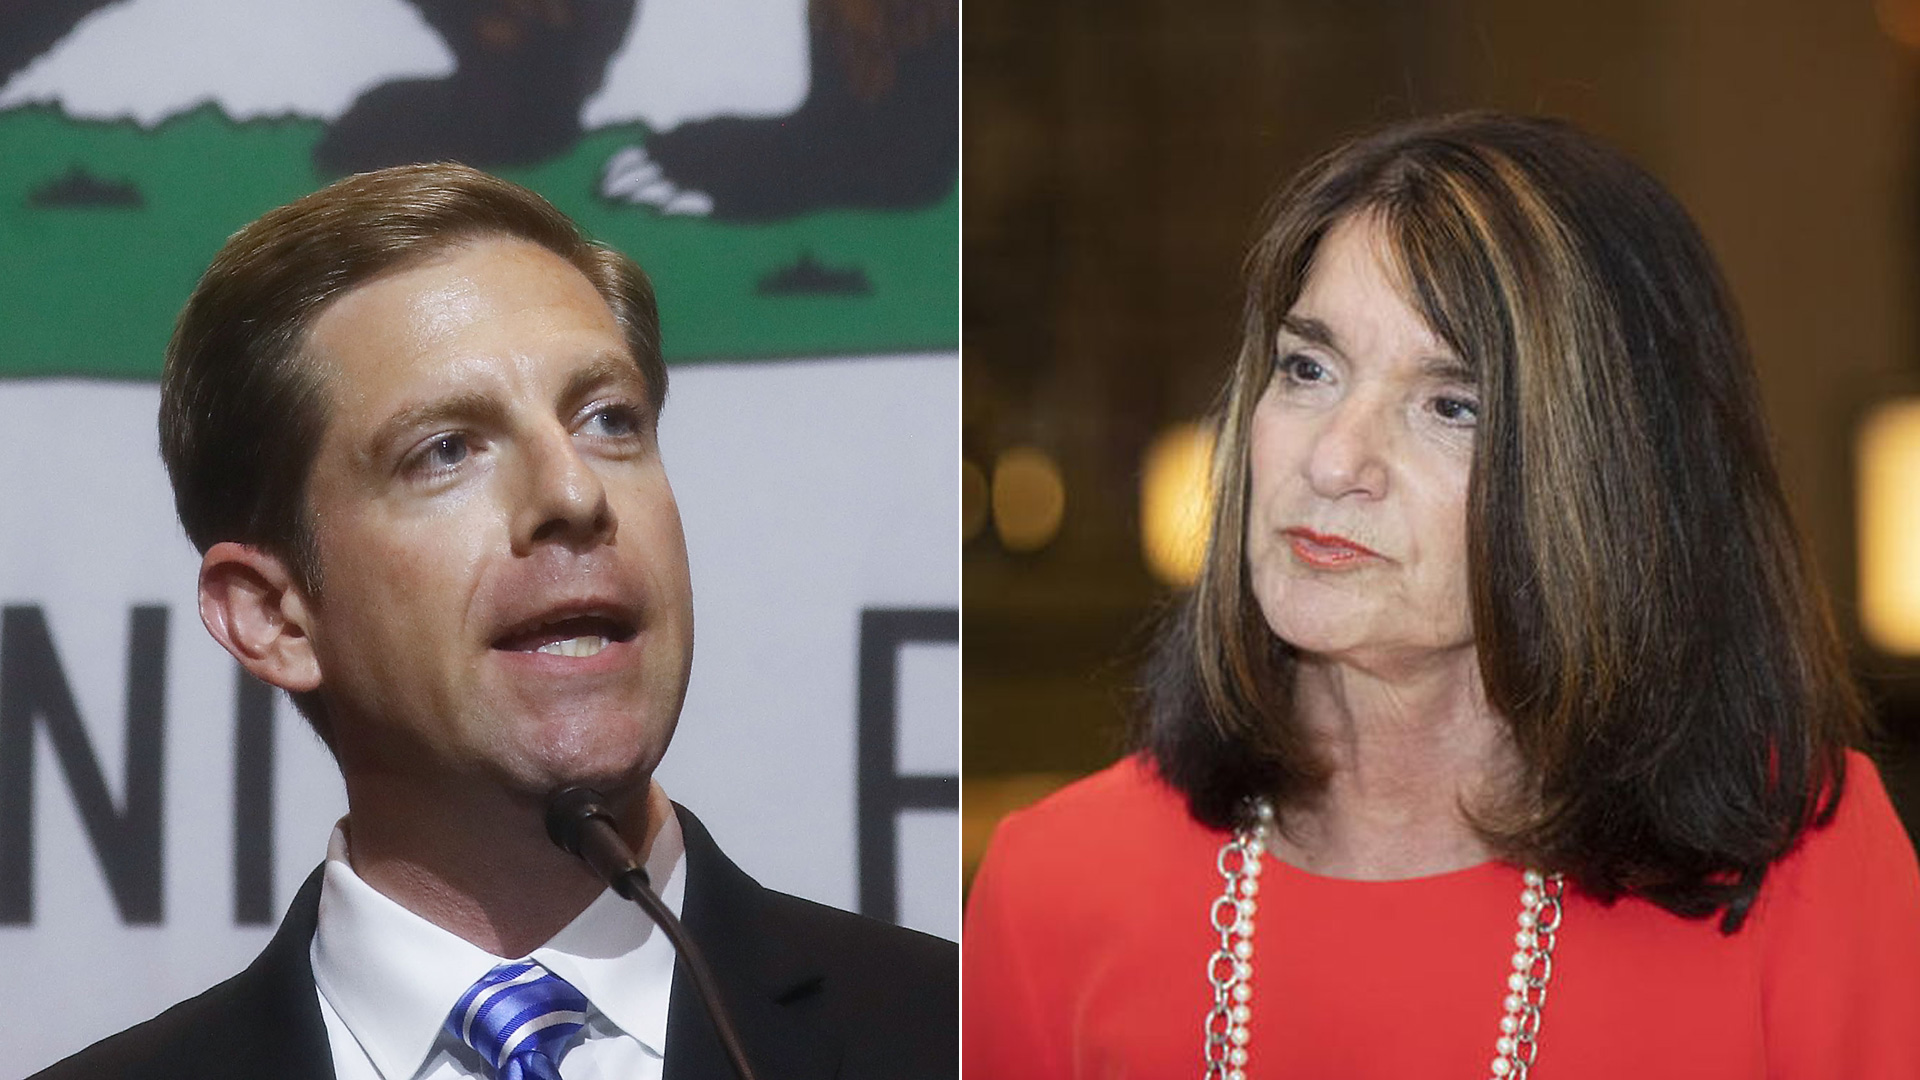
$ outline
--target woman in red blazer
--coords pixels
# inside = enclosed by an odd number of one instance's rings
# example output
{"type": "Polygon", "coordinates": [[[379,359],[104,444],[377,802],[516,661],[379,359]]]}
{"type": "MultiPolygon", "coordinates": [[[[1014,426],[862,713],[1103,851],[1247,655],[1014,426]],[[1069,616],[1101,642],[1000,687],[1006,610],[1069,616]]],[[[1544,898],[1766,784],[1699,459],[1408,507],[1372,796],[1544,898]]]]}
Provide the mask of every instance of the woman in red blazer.
{"type": "Polygon", "coordinates": [[[1212,531],[1202,576],[1161,633],[1136,755],[1004,822],[975,882],[965,931],[964,1064],[968,1077],[1717,1077],[1920,1077],[1920,869],[1871,764],[1857,752],[1864,716],[1773,471],[1749,358],[1719,271],[1686,213],[1650,176],[1585,135],[1552,121],[1474,113],[1404,124],[1345,146],[1307,170],[1284,195],[1251,256],[1243,342],[1219,415],[1212,531]]]}

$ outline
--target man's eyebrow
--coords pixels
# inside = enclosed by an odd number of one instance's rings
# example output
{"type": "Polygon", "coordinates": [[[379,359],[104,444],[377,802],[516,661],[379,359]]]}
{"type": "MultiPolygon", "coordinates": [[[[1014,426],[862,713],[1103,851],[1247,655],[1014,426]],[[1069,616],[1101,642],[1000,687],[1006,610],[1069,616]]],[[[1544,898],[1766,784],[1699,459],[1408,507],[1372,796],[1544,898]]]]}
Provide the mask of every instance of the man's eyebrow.
{"type": "Polygon", "coordinates": [[[637,363],[627,354],[610,352],[598,355],[570,376],[563,391],[561,401],[570,404],[579,401],[598,389],[609,384],[626,386],[640,393],[647,402],[650,411],[653,396],[637,363]]]}
{"type": "Polygon", "coordinates": [[[498,421],[505,417],[505,408],[497,398],[484,392],[466,391],[440,397],[405,408],[376,426],[366,442],[366,451],[375,456],[392,442],[410,431],[451,421],[498,421]]]}

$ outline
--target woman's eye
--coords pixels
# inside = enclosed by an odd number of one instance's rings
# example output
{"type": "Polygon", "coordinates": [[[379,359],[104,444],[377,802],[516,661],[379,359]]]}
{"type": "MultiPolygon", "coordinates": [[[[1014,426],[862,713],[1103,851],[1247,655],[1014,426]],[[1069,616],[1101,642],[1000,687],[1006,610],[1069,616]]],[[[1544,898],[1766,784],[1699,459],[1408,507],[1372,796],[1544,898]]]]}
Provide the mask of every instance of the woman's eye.
{"type": "Polygon", "coordinates": [[[1434,399],[1432,403],[1432,411],[1446,422],[1457,424],[1471,424],[1478,420],[1478,404],[1470,399],[1460,397],[1442,396],[1434,399]]]}
{"type": "Polygon", "coordinates": [[[614,405],[599,408],[590,413],[582,429],[584,433],[607,438],[631,438],[642,431],[642,420],[639,411],[631,406],[614,405]]]}
{"type": "Polygon", "coordinates": [[[1308,384],[1324,381],[1329,375],[1328,371],[1321,363],[1309,356],[1297,353],[1282,356],[1279,366],[1282,373],[1293,383],[1308,384]]]}

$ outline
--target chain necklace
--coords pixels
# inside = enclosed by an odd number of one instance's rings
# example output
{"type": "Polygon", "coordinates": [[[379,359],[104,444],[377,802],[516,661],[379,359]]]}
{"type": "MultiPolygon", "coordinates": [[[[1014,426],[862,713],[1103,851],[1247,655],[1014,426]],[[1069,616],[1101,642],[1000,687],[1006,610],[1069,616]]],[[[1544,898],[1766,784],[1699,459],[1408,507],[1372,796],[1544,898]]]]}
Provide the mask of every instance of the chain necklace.
{"type": "MultiPolygon", "coordinates": [[[[1246,1080],[1251,1044],[1249,1025],[1253,984],[1254,929],[1261,864],[1275,817],[1271,804],[1263,799],[1255,802],[1256,827],[1236,830],[1222,846],[1215,862],[1224,882],[1223,894],[1214,900],[1209,919],[1221,942],[1208,961],[1207,976],[1215,997],[1205,1020],[1203,1080],[1246,1080]]],[[[1492,1080],[1525,1080],[1537,1056],[1537,1040],[1562,915],[1563,875],[1524,871],[1514,952],[1490,1072],[1492,1080]]]]}

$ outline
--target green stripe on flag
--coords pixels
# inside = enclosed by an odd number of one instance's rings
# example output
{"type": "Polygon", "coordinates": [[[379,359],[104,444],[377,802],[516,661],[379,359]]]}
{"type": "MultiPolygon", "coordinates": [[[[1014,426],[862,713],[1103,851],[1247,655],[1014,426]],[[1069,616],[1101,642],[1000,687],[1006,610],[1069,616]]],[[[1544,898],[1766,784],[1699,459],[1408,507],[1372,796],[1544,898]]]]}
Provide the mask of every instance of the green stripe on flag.
{"type": "MultiPolygon", "coordinates": [[[[307,119],[236,122],[207,105],[145,130],[134,124],[71,120],[55,108],[27,107],[0,113],[0,376],[74,375],[153,379],[176,311],[224,238],[253,217],[323,184],[309,162],[323,124],[307,119]],[[138,207],[33,205],[33,194],[77,169],[96,181],[131,184],[143,203],[138,207]]],[[[659,292],[667,357],[673,362],[954,350],[958,342],[958,189],[927,209],[889,212],[822,212],[787,221],[750,225],[661,216],[649,208],[609,204],[595,194],[602,164],[619,148],[644,139],[645,127],[633,125],[590,132],[567,156],[501,174],[543,192],[595,237],[628,251],[647,269],[659,292]],[[864,294],[763,295],[760,283],[803,260],[862,279],[871,289],[864,294]]]]}

